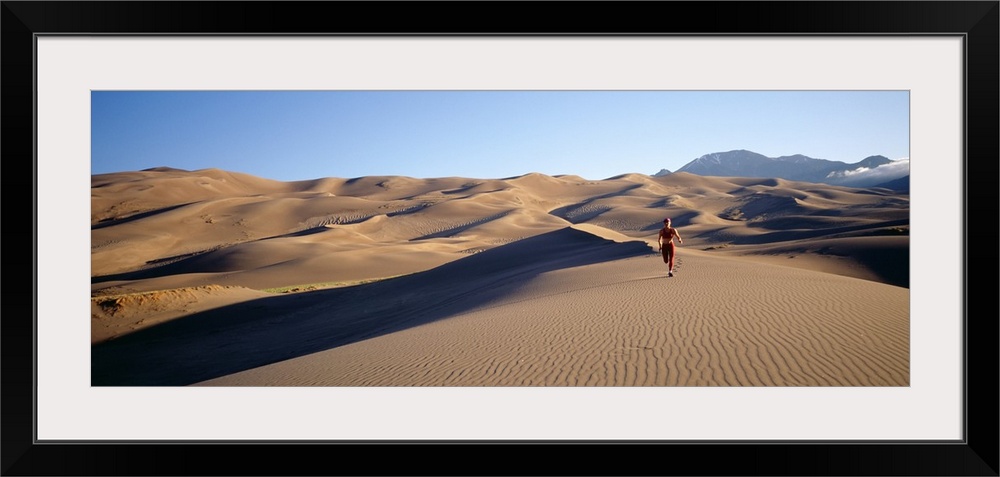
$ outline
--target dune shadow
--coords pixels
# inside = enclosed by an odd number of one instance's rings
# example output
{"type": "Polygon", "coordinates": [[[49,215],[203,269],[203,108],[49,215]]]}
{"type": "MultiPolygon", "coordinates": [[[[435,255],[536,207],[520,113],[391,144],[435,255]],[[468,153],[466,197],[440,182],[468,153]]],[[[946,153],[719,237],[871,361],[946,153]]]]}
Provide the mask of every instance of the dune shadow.
{"type": "Polygon", "coordinates": [[[512,209],[485,217],[469,221],[460,225],[436,232],[427,234],[411,239],[413,241],[425,240],[434,238],[449,237],[463,232],[474,227],[485,224],[492,221],[500,219],[507,216],[513,212],[512,209]]]}
{"type": "MultiPolygon", "coordinates": [[[[474,188],[482,185],[483,183],[473,181],[475,182],[466,183],[459,187],[451,189],[441,190],[440,193],[447,195],[456,195],[466,193],[474,188]]],[[[489,191],[484,191],[480,193],[488,193],[501,191],[506,189],[499,188],[489,191]]]]}
{"type": "Polygon", "coordinates": [[[131,215],[123,218],[108,218],[100,220],[98,223],[91,225],[91,230],[96,230],[108,227],[127,223],[174,210],[193,204],[193,202],[189,203],[180,204],[131,215]]]}
{"type": "Polygon", "coordinates": [[[213,248],[184,254],[147,261],[144,268],[132,271],[91,277],[91,285],[96,284],[115,281],[130,281],[147,279],[187,273],[196,273],[201,272],[206,273],[217,272],[222,270],[213,270],[203,265],[207,257],[211,257],[213,252],[217,252],[227,247],[227,245],[221,245],[213,248]]]}
{"type": "Polygon", "coordinates": [[[91,276],[91,284],[96,284],[114,281],[130,281],[148,279],[188,273],[216,273],[228,271],[211,265],[212,259],[216,253],[232,247],[255,242],[265,242],[271,240],[309,236],[330,231],[327,226],[317,226],[283,234],[264,237],[244,242],[221,244],[208,249],[155,259],[147,261],[142,269],[112,274],[91,276]]]}
{"type": "Polygon", "coordinates": [[[598,205],[594,204],[595,201],[621,196],[630,191],[643,187],[643,184],[633,184],[619,190],[604,194],[591,197],[583,201],[553,209],[548,212],[550,214],[568,221],[572,223],[581,223],[590,220],[599,215],[612,209],[610,206],[598,205]]]}
{"type": "Polygon", "coordinates": [[[385,215],[388,217],[392,217],[412,214],[423,210],[434,204],[432,203],[424,203],[391,212],[389,212],[385,215]]]}
{"type": "MultiPolygon", "coordinates": [[[[699,214],[695,212],[689,212],[671,216],[671,225],[678,228],[682,228],[691,224],[693,218],[697,217],[699,214]]],[[[663,228],[664,224],[662,221],[657,221],[649,224],[640,229],[640,231],[645,232],[657,231],[663,228]]]]}
{"type": "MultiPolygon", "coordinates": [[[[324,225],[313,227],[311,227],[300,230],[282,234],[265,237],[255,240],[261,242],[271,240],[287,238],[303,237],[317,234],[329,231],[330,229],[324,225]]],[[[340,224],[336,225],[344,225],[363,222],[363,221],[372,218],[369,216],[362,219],[358,219],[340,224]]]]}
{"type": "Polygon", "coordinates": [[[619,243],[568,227],[495,248],[419,273],[368,284],[258,299],[187,316],[92,346],[91,353],[91,382],[93,386],[182,386],[354,343],[443,319],[495,302],[528,283],[533,277],[546,272],[648,254],[650,249],[643,241],[619,243]]]}
{"type": "Polygon", "coordinates": [[[735,237],[728,240],[732,245],[756,245],[767,244],[825,237],[831,237],[843,234],[875,229],[882,229],[909,225],[909,219],[901,219],[876,223],[837,227],[793,230],[783,230],[758,234],[735,237]]]}
{"type": "Polygon", "coordinates": [[[910,251],[908,247],[899,247],[901,248],[871,249],[858,251],[855,258],[866,265],[869,269],[885,283],[892,285],[906,288],[910,288],[910,251]]]}

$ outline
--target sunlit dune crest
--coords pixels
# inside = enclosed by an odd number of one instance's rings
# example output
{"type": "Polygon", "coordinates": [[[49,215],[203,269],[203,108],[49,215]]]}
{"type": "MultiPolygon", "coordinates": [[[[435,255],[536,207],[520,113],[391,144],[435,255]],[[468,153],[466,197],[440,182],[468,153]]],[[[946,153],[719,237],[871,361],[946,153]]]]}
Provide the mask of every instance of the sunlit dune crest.
{"type": "Polygon", "coordinates": [[[92,176],[91,203],[92,333],[92,384],[98,385],[356,386],[909,386],[909,195],[881,188],[852,188],[775,179],[700,176],[682,172],[657,177],[628,173],[600,180],[532,173],[498,179],[378,176],[283,182],[215,169],[193,171],[159,168],[92,176]],[[656,236],[668,216],[681,234],[675,276],[667,278],[656,236]]]}

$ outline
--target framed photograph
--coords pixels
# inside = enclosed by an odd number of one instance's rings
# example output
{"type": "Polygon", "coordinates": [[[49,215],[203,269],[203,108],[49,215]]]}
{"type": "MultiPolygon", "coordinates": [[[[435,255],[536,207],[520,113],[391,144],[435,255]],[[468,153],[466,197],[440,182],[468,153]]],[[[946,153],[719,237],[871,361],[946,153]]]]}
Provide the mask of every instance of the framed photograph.
{"type": "MultiPolygon", "coordinates": [[[[5,296],[3,469],[4,475],[420,475],[424,474],[737,475],[999,475],[996,299],[996,274],[976,270],[996,263],[996,232],[977,230],[997,218],[999,3],[995,1],[943,2],[215,2],[4,2],[3,7],[3,152],[8,172],[7,220],[8,290],[20,289],[16,258],[32,250],[30,301],[19,292],[5,296]],[[95,239],[93,176],[99,168],[92,155],[131,120],[120,109],[105,113],[124,92],[144,92],[137,101],[184,101],[185,93],[342,92],[721,92],[802,94],[874,92],[903,99],[908,116],[907,179],[908,271],[891,276],[908,308],[905,343],[881,342],[901,362],[844,364],[873,370],[871,380],[651,380],[639,385],[567,385],[559,380],[531,386],[434,380],[440,384],[337,385],[231,379],[194,387],[189,375],[129,379],[147,354],[103,354],[84,311],[92,305],[95,239]],[[413,453],[415,458],[359,458],[355,450],[413,453]],[[497,452],[535,452],[513,459],[497,452]],[[590,450],[608,453],[595,462],[590,450]],[[484,468],[470,471],[467,458],[484,468]],[[178,93],[166,100],[153,92],[178,93]]],[[[325,233],[330,225],[355,225],[375,217],[323,216],[312,226],[325,233]]],[[[383,203],[388,215],[412,213],[422,205],[405,200],[383,203]]],[[[164,345],[156,359],[201,360],[164,345]]],[[[482,184],[454,183],[438,195],[474,189],[482,184]]],[[[426,228],[418,238],[441,238],[443,226],[426,228]]],[[[770,100],[759,103],[762,118],[780,105],[770,100]]],[[[114,252],[103,261],[146,260],[114,252]]],[[[225,376],[220,372],[198,377],[199,385],[225,376]]],[[[751,212],[729,207],[729,219],[751,212]]],[[[874,348],[883,335],[863,335],[874,348]]],[[[563,216],[593,212],[582,205],[563,216]]],[[[578,160],[596,166],[596,156],[578,160]]],[[[336,366],[336,356],[318,366],[336,366]]],[[[205,214],[202,226],[218,219],[205,214]]]]}

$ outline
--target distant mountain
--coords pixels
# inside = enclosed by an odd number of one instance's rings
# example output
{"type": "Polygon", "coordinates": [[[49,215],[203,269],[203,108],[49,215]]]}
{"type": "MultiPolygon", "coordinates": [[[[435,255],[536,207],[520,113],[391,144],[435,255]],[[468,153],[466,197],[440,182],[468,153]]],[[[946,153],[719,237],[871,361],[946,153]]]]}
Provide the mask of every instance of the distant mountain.
{"type": "Polygon", "coordinates": [[[655,177],[665,176],[671,174],[672,172],[666,169],[661,169],[660,171],[652,175],[655,177]]]}
{"type": "Polygon", "coordinates": [[[908,193],[910,186],[910,176],[906,174],[906,176],[886,182],[878,184],[874,187],[880,187],[889,189],[894,190],[900,192],[904,192],[908,193]]]}
{"type": "MultiPolygon", "coordinates": [[[[869,187],[895,180],[909,174],[908,162],[893,161],[881,155],[870,156],[856,163],[851,164],[843,162],[812,158],[801,154],[771,158],[748,150],[736,150],[732,151],[707,154],[696,159],[682,167],[677,171],[706,176],[778,178],[790,180],[813,182],[856,187],[869,187]]],[[[665,175],[662,170],[655,175],[665,175]]]]}

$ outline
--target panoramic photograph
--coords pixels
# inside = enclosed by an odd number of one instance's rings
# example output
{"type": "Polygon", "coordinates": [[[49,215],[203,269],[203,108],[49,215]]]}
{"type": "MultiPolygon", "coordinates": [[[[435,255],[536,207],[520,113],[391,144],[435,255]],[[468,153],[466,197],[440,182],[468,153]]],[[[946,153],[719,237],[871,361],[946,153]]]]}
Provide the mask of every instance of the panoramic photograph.
{"type": "Polygon", "coordinates": [[[91,192],[90,215],[91,386],[303,387],[910,387],[910,99],[908,91],[599,91],[362,90],[356,91],[91,91],[91,192]]]}

